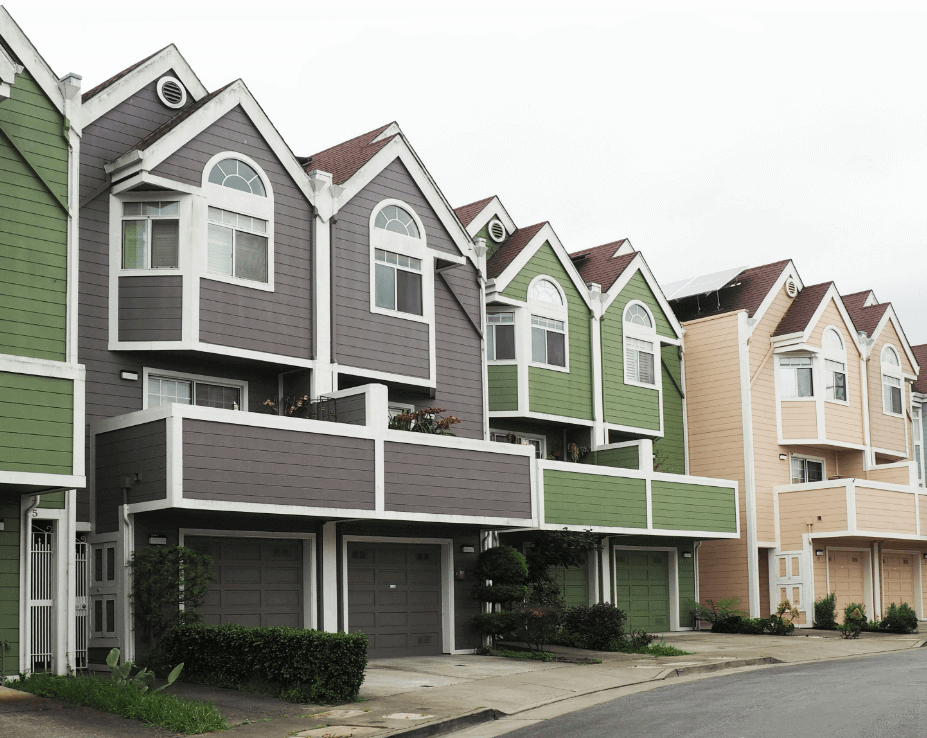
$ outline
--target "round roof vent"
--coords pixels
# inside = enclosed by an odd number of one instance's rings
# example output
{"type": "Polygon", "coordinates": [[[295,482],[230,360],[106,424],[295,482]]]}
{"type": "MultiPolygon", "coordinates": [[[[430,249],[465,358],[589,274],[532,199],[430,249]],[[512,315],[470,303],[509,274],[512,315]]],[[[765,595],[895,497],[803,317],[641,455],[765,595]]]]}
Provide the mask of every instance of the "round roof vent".
{"type": "Polygon", "coordinates": [[[798,292],[799,292],[797,284],[793,278],[789,277],[785,283],[785,289],[788,296],[793,298],[797,296],[798,292]]]}
{"type": "Polygon", "coordinates": [[[171,108],[177,109],[183,107],[187,100],[187,93],[184,87],[176,78],[170,77],[163,77],[158,81],[157,88],[157,94],[162,103],[171,108]]]}
{"type": "Polygon", "coordinates": [[[494,218],[488,223],[488,232],[493,241],[500,243],[506,238],[506,230],[502,223],[498,219],[494,218]]]}

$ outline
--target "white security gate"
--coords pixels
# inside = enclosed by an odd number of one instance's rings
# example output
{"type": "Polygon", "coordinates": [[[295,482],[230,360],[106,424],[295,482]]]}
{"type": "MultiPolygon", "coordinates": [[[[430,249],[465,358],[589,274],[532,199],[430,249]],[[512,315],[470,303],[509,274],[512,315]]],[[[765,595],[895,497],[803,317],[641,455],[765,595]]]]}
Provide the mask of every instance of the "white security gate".
{"type": "Polygon", "coordinates": [[[89,549],[85,535],[79,534],[75,542],[75,659],[74,669],[86,669],[88,665],[88,644],[90,631],[88,595],[89,585],[89,562],[88,555],[89,549]]]}
{"type": "Polygon", "coordinates": [[[33,523],[31,539],[32,546],[31,553],[30,614],[30,651],[29,668],[33,671],[52,671],[56,636],[55,617],[56,575],[54,537],[54,524],[49,522],[33,523]]]}

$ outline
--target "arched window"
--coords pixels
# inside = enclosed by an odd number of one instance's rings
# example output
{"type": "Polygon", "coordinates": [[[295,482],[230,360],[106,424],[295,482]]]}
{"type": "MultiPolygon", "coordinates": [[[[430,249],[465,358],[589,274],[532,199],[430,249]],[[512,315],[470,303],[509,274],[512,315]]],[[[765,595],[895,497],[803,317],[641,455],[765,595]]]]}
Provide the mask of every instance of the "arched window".
{"type": "Polygon", "coordinates": [[[840,332],[835,327],[829,327],[824,330],[822,341],[823,355],[825,372],[826,390],[825,396],[827,400],[842,402],[847,402],[847,364],[845,344],[840,332]]]}
{"type": "Polygon", "coordinates": [[[824,333],[823,342],[823,348],[828,349],[842,351],[844,350],[844,346],[843,341],[838,331],[834,328],[827,328],[824,333]]]}
{"type": "Polygon", "coordinates": [[[527,293],[531,314],[532,363],[545,366],[565,369],[567,365],[567,323],[568,315],[566,301],[558,284],[549,277],[536,277],[529,286],[527,293]]]}
{"type": "Polygon", "coordinates": [[[636,385],[655,388],[658,383],[656,353],[658,345],[652,315],[642,303],[632,301],[624,311],[624,379],[626,384],[636,385]]]}
{"type": "Polygon", "coordinates": [[[542,279],[537,281],[532,285],[531,290],[530,299],[540,302],[545,302],[554,305],[563,306],[563,299],[560,292],[552,281],[546,279],[542,279]]]}
{"type": "Polygon", "coordinates": [[[412,216],[404,209],[396,205],[387,205],[378,212],[375,222],[375,227],[381,229],[394,232],[414,238],[420,238],[419,230],[412,216]]]}
{"type": "Polygon", "coordinates": [[[384,200],[371,212],[369,224],[370,231],[372,290],[372,312],[382,311],[395,316],[413,320],[424,319],[430,310],[433,281],[429,268],[433,262],[429,259],[422,222],[410,206],[398,200],[384,200]]]}
{"type": "Polygon", "coordinates": [[[240,160],[232,158],[227,158],[215,164],[209,174],[208,181],[214,184],[263,197],[266,197],[266,191],[259,175],[251,166],[240,160]]]}
{"type": "Polygon", "coordinates": [[[625,321],[632,324],[642,326],[648,328],[652,328],[653,326],[652,320],[644,308],[638,304],[631,304],[628,308],[625,314],[625,321]]]}
{"type": "Polygon", "coordinates": [[[902,389],[903,383],[900,358],[896,350],[890,346],[884,346],[881,356],[882,388],[883,392],[883,414],[898,416],[903,416],[903,396],[902,389]]]}

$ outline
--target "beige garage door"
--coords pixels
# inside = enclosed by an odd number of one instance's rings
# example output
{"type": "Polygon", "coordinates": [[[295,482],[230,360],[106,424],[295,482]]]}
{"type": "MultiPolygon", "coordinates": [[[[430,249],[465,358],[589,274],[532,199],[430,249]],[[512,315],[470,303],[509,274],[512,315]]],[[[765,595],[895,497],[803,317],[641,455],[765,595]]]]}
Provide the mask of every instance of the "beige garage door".
{"type": "MultiPolygon", "coordinates": [[[[837,617],[838,622],[842,622],[844,609],[848,604],[853,603],[861,604],[865,603],[865,558],[869,552],[859,551],[841,551],[828,549],[828,569],[831,591],[836,594],[837,617]]],[[[866,613],[871,617],[872,613],[866,613]]]]}
{"type": "Polygon", "coordinates": [[[906,552],[893,552],[883,551],[882,562],[883,594],[883,613],[891,603],[897,604],[906,603],[911,606],[915,607],[915,579],[914,558],[915,554],[906,552]]]}

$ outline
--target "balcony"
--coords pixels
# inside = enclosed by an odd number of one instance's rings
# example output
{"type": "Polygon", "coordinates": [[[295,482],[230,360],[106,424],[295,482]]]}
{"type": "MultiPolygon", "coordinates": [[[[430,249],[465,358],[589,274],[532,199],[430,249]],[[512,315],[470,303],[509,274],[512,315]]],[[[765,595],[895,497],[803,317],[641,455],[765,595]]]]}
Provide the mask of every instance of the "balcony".
{"type": "Polygon", "coordinates": [[[332,518],[345,517],[516,526],[529,526],[537,522],[532,492],[533,448],[386,429],[388,400],[385,386],[369,385],[332,394],[339,407],[335,418],[328,412],[325,420],[294,418],[176,404],[136,412],[98,422],[91,429],[93,473],[99,529],[115,529],[119,506],[127,501],[130,513],[169,508],[305,515],[332,518]]]}

